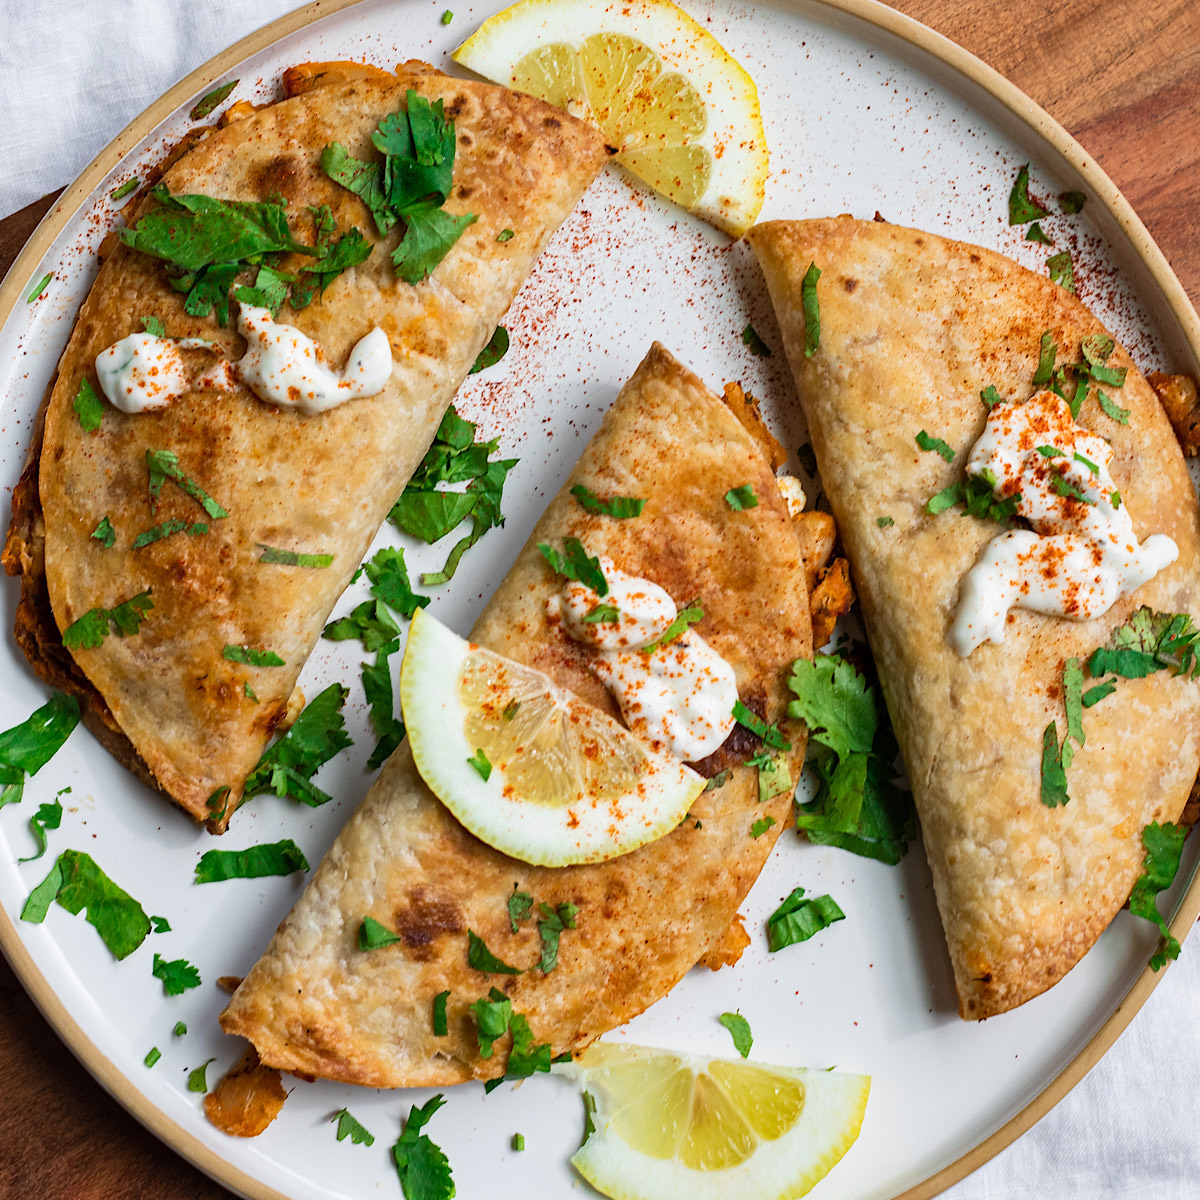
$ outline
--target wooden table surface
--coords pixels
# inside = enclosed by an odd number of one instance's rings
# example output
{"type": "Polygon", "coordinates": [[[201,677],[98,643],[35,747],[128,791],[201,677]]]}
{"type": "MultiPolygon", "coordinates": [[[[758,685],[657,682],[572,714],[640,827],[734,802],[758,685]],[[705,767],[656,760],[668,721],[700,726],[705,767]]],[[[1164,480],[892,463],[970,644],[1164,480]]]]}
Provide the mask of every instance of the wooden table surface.
{"type": "MultiPolygon", "coordinates": [[[[1078,138],[1129,199],[1170,261],[1193,302],[1200,305],[1200,210],[1192,195],[1200,148],[1200,3],[1188,0],[1059,0],[1054,6],[998,4],[995,0],[898,0],[893,6],[953,39],[1010,78],[1078,138]]],[[[21,1200],[229,1200],[229,1195],[147,1133],[94,1083],[38,1013],[0,957],[0,1061],[6,1065],[0,1112],[0,1199],[21,1200]]],[[[1,276],[53,199],[50,195],[0,223],[1,276]]]]}

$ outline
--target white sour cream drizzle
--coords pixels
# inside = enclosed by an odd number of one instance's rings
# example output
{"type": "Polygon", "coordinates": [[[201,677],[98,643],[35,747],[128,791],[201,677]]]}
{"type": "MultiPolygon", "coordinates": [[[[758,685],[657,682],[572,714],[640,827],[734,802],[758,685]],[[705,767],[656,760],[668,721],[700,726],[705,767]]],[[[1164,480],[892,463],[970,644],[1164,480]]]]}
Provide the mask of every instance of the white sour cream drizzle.
{"type": "Polygon", "coordinates": [[[641,649],[662,635],[677,615],[677,607],[668,593],[656,584],[621,571],[603,556],[599,562],[610,592],[605,598],[583,583],[568,580],[560,594],[551,597],[548,605],[551,621],[561,622],[566,633],[574,640],[595,650],[592,668],[613,695],[630,730],[645,741],[685,762],[695,762],[717,751],[736,724],[731,711],[739,696],[733,668],[692,629],[667,645],[645,654],[641,649]],[[615,622],[588,622],[582,619],[601,605],[612,605],[620,614],[615,622]]]}
{"type": "Polygon", "coordinates": [[[102,352],[95,361],[101,390],[114,406],[128,414],[162,408],[191,391],[207,389],[229,390],[239,379],[264,402],[310,414],[320,413],[347,401],[380,393],[394,370],[390,345],[386,333],[377,326],[354,346],[341,376],[328,369],[319,345],[296,328],[273,320],[268,309],[241,303],[237,326],[248,344],[244,356],[235,363],[223,359],[194,379],[189,373],[180,350],[210,348],[212,343],[197,338],[173,339],[135,333],[102,352]]]}
{"type": "Polygon", "coordinates": [[[948,637],[953,648],[964,657],[984,641],[1003,642],[1008,611],[1012,606],[1083,621],[1103,615],[1119,598],[1133,592],[1178,558],[1178,546],[1167,536],[1155,533],[1139,545],[1127,507],[1120,498],[1108,469],[1114,451],[1104,439],[1077,426],[1066,401],[1052,392],[1043,390],[1024,403],[1003,403],[991,409],[983,433],[971,451],[966,470],[970,476],[992,471],[997,499],[1020,493],[1016,512],[1028,520],[1033,530],[1014,530],[996,536],[962,581],[958,609],[948,637]],[[1057,486],[1075,488],[1087,498],[1058,494],[1054,487],[1055,476],[1064,481],[1057,486]],[[1061,455],[1047,455],[1039,447],[1061,451],[1061,455]]]}

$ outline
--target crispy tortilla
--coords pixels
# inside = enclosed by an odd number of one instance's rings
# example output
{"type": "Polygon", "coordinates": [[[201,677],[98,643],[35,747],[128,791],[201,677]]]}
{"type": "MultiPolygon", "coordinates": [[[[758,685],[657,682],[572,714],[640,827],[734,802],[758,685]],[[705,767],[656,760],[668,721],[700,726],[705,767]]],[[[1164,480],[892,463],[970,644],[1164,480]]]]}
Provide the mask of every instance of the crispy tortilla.
{"type": "Polygon", "coordinates": [[[377,247],[367,262],[340,275],[320,299],[297,313],[285,305],[279,317],[316,340],[334,365],[376,324],[389,335],[394,363],[393,376],[382,392],[314,416],[273,409],[245,390],[193,392],[161,410],[128,416],[106,405],[100,430],[85,434],[71,403],[84,377],[96,388],[94,360],[98,353],[157,317],[170,336],[211,338],[234,360],[244,345],[234,326],[187,314],[162,262],[119,245],[101,267],[62,359],[27,470],[16,491],[4,566],[24,578],[15,634],[37,672],[53,684],[81,696],[90,726],[119,758],[198,820],[210,819],[209,797],[229,785],[229,803],[209,827],[221,831],[270,735],[284,717],[298,674],[374,534],[433,439],[441,417],[544,245],[609,156],[601,135],[531,97],[408,64],[395,76],[337,79],[212,130],[167,170],[163,181],[173,193],[198,192],[225,199],[286,198],[298,236],[308,238],[306,207],[328,204],[342,231],[356,225],[377,247]],[[380,238],[360,198],[326,178],[318,163],[324,146],[338,141],[358,156],[371,157],[370,133],[382,117],[402,106],[407,88],[445,103],[459,139],[449,211],[479,215],[426,282],[412,287],[396,277],[389,257],[403,231],[380,238]],[[168,484],[154,513],[148,504],[148,449],[171,450],[185,473],[230,512],[202,537],[179,533],[133,551],[134,536],[167,519],[204,520],[204,514],[180,489],[168,484]],[[137,633],[68,654],[59,632],[95,606],[110,608],[149,587],[154,605],[137,633]],[[259,564],[260,545],[336,557],[329,570],[259,564]],[[285,660],[282,667],[254,667],[224,659],[226,645],[266,648],[285,660]],[[118,532],[111,550],[90,536],[105,515],[118,532]]]}
{"type": "MultiPolygon", "coordinates": [[[[498,1076],[506,1069],[507,1038],[490,1060],[479,1057],[472,1003],[500,986],[529,1021],[535,1041],[572,1053],[661,998],[702,957],[712,966],[736,960],[746,940],[735,913],[791,813],[791,788],[761,804],[757,768],[744,763],[762,744],[740,726],[700,770],[729,769],[727,782],[699,795],[681,826],[655,843],[603,864],[554,869],[533,867],[502,855],[468,834],[426,788],[415,771],[406,741],[400,746],[221,1017],[225,1030],[251,1039],[266,1065],[377,1087],[441,1085],[498,1076]],[[569,901],[578,906],[577,928],[563,931],[555,970],[492,977],[467,966],[468,928],[502,959],[523,968],[539,960],[539,938],[531,921],[511,931],[506,902],[516,888],[553,907],[569,901]],[[358,928],[367,915],[400,934],[400,943],[368,953],[357,949],[358,928]],[[432,1001],[448,989],[449,1034],[437,1038],[432,1030],[432,1001]],[[777,824],[757,839],[750,826],[766,814],[777,824]]],[[[572,535],[625,570],[661,584],[679,603],[701,598],[706,615],[696,630],[735,667],[742,702],[782,727],[793,744],[786,761],[795,780],[805,755],[803,727],[786,719],[785,671],[794,658],[811,653],[809,620],[797,532],[776,485],[767,449],[727,406],[657,344],[624,389],[474,628],[472,640],[537,668],[613,716],[617,710],[588,665],[588,653],[547,620],[546,600],[562,586],[535,546],[572,535]],[[580,482],[597,494],[647,497],[642,516],[624,521],[590,514],[568,493],[580,482]],[[728,489],[748,483],[761,503],[736,514],[723,498],[728,489]]]]}
{"type": "Polygon", "coordinates": [[[1200,685],[1161,672],[1143,680],[1119,680],[1116,694],[1084,712],[1085,741],[1067,772],[1070,803],[1053,809],[1039,802],[1043,732],[1052,719],[1064,733],[1063,665],[1072,656],[1084,661],[1138,605],[1200,616],[1200,514],[1180,450],[1156,396],[1120,346],[1110,362],[1128,369],[1127,382],[1114,396],[1131,414],[1127,426],[1107,418],[1091,392],[1079,423],[1111,440],[1115,451],[1111,470],[1141,540],[1154,531],[1168,534],[1179,544],[1179,561],[1101,618],[1083,623],[1014,609],[1003,644],[984,644],[964,660],[946,642],[962,579],[999,526],[951,510],[934,517],[924,511],[928,499],[957,478],[986,418],[979,391],[993,384],[1002,396],[1030,396],[1042,332],[1050,329],[1063,361],[1078,361],[1080,340],[1104,330],[1076,297],[994,252],[896,226],[843,218],[759,225],[748,235],[764,270],[806,415],[823,482],[851,565],[878,673],[913,788],[964,1017],[982,1018],[1013,1008],[1053,985],[1083,956],[1125,901],[1144,863],[1140,832],[1148,822],[1178,819],[1200,762],[1200,685]],[[820,339],[815,354],[806,358],[801,283],[811,261],[819,266],[820,339]],[[922,428],[957,451],[953,465],[918,449],[913,439],[922,428]]]}

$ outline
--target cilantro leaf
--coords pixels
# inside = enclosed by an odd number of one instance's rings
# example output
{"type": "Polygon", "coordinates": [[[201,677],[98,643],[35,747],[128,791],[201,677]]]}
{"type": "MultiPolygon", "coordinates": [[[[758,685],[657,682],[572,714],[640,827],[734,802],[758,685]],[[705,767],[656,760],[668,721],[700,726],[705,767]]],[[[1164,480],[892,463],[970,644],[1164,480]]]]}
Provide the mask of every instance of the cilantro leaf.
{"type": "Polygon", "coordinates": [[[1104,392],[1098,388],[1096,392],[1097,398],[1103,412],[1111,419],[1120,425],[1128,425],[1131,411],[1118,405],[1104,392]]]}
{"type": "Polygon", "coordinates": [[[142,318],[142,326],[144,331],[154,337],[163,338],[166,336],[166,330],[162,321],[158,318],[154,316],[147,316],[142,318]]]}
{"type": "Polygon", "coordinates": [[[1029,172],[1029,164],[1025,163],[1019,170],[1009,197],[1009,225],[1025,224],[1049,216],[1050,212],[1030,199],[1028,194],[1029,172]]]}
{"type": "Polygon", "coordinates": [[[104,410],[103,404],[86,378],[81,378],[73,405],[81,427],[85,433],[92,433],[101,426],[104,410]]]}
{"type": "Polygon", "coordinates": [[[378,741],[368,760],[367,767],[373,771],[388,758],[405,737],[404,723],[395,716],[391,669],[389,662],[390,656],[399,649],[399,642],[394,640],[380,647],[374,663],[364,662],[360,670],[364,691],[370,707],[369,719],[378,741]]]}
{"type": "Polygon", "coordinates": [[[1051,721],[1044,730],[1041,769],[1040,799],[1044,806],[1052,808],[1065,805],[1071,799],[1067,793],[1065,750],[1069,749],[1066,743],[1060,748],[1056,721],[1051,721]]]}
{"type": "MultiPolygon", "coordinates": [[[[56,797],[53,802],[41,804],[29,821],[29,828],[38,846],[37,853],[17,860],[20,862],[33,861],[43,856],[47,847],[46,831],[60,829],[63,811],[61,800],[56,797]]],[[[70,788],[65,788],[58,796],[70,791],[70,788]]]]}
{"type": "Polygon", "coordinates": [[[794,786],[789,772],[787,760],[781,755],[766,756],[765,761],[756,763],[758,774],[759,802],[764,803],[783,793],[793,790],[794,786]]]}
{"type": "Polygon", "coordinates": [[[446,1101],[439,1093],[421,1107],[413,1105],[400,1138],[392,1147],[392,1154],[405,1200],[452,1200],[456,1192],[449,1163],[443,1151],[420,1130],[446,1101]]]}
{"type": "Polygon", "coordinates": [[[142,215],[133,227],[120,230],[121,241],[130,248],[164,260],[187,272],[197,272],[213,263],[225,264],[267,253],[283,252],[312,253],[312,247],[296,241],[290,233],[285,206],[269,202],[228,201],[192,194],[171,195],[164,185],[158,185],[151,192],[159,207],[142,215]]]}
{"type": "Polygon", "coordinates": [[[757,838],[765,833],[776,824],[775,818],[768,815],[753,822],[750,830],[752,838],[757,838]]]}
{"type": "Polygon", "coordinates": [[[337,1121],[336,1139],[340,1142],[349,1136],[352,1144],[372,1146],[375,1140],[374,1136],[352,1116],[346,1108],[342,1108],[330,1119],[337,1121]]]}
{"type": "Polygon", "coordinates": [[[258,542],[258,547],[263,552],[258,559],[259,563],[321,569],[327,568],[332,565],[335,556],[331,554],[321,554],[303,553],[275,548],[258,542]]]}
{"type": "Polygon", "coordinates": [[[1040,340],[1038,365],[1032,380],[1035,385],[1042,384],[1049,382],[1053,374],[1057,357],[1057,346],[1050,331],[1046,330],[1042,334],[1040,340]]]}
{"type": "Polygon", "coordinates": [[[511,1002],[504,993],[493,987],[490,990],[488,998],[475,1001],[469,1008],[476,1015],[478,1045],[480,1056],[485,1059],[491,1058],[494,1050],[494,1042],[508,1032],[512,1011],[511,1002]]]}
{"type": "Polygon", "coordinates": [[[95,649],[100,646],[106,637],[112,632],[119,637],[137,633],[146,612],[154,607],[149,588],[110,609],[99,607],[90,610],[65,629],[62,634],[63,645],[70,650],[81,648],[95,649]]]}
{"type": "Polygon", "coordinates": [[[234,297],[241,304],[266,308],[274,319],[288,298],[289,285],[295,281],[296,275],[278,271],[262,264],[258,269],[253,286],[240,286],[234,290],[234,297]]]}
{"type": "Polygon", "coordinates": [[[747,1058],[752,1046],[753,1039],[749,1024],[740,1013],[727,1013],[720,1014],[719,1023],[729,1031],[733,1040],[735,1048],[743,1059],[747,1058]]]}
{"type": "Polygon", "coordinates": [[[894,519],[890,516],[881,516],[876,519],[876,525],[881,529],[892,527],[895,523],[894,519]]]}
{"type": "Polygon", "coordinates": [[[406,489],[392,508],[389,518],[394,525],[421,541],[432,544],[451,532],[474,512],[478,499],[477,493],[406,489]]]}
{"type": "MultiPolygon", "coordinates": [[[[684,634],[690,626],[702,620],[704,616],[704,610],[698,601],[678,613],[659,637],[641,647],[641,652],[648,655],[676,640],[684,634]]],[[[591,620],[591,613],[586,619],[591,620]]]]}
{"type": "Polygon", "coordinates": [[[513,1039],[504,1075],[499,1078],[488,1080],[485,1084],[485,1093],[489,1093],[505,1081],[527,1078],[536,1073],[549,1073],[553,1060],[551,1046],[547,1043],[534,1045],[531,1028],[524,1014],[513,1012],[509,1026],[513,1039]]]}
{"type": "Polygon", "coordinates": [[[176,960],[168,961],[156,953],[153,960],[152,974],[162,982],[164,994],[168,996],[181,995],[184,991],[201,986],[201,979],[198,969],[185,959],[181,958],[176,960]]]}
{"type": "Polygon", "coordinates": [[[725,494],[726,503],[734,511],[744,511],[758,506],[759,502],[752,485],[748,484],[728,490],[725,494]]]}
{"type": "Polygon", "coordinates": [[[1097,678],[1107,673],[1129,678],[1142,678],[1161,670],[1169,670],[1178,675],[1194,675],[1200,672],[1200,666],[1197,662],[1197,651],[1200,646],[1200,632],[1195,627],[1188,613],[1169,614],[1156,612],[1143,605],[1132,614],[1127,623],[1113,631],[1109,646],[1094,651],[1088,663],[1091,674],[1097,678]]]}
{"type": "Polygon", "coordinates": [[[489,779],[492,771],[492,765],[486,754],[482,748],[477,747],[473,756],[469,757],[467,761],[476,771],[485,782],[489,779]]]}
{"type": "Polygon", "coordinates": [[[447,1006],[450,993],[448,989],[437,994],[434,999],[432,1025],[434,1035],[439,1037],[448,1036],[448,1027],[447,1006]]]}
{"type": "Polygon", "coordinates": [[[1066,214],[1078,213],[1083,208],[1087,198],[1085,193],[1077,191],[1067,191],[1058,194],[1059,205],[1062,212],[1066,214]]]}
{"type": "Polygon", "coordinates": [[[531,894],[514,890],[513,894],[509,896],[507,903],[508,912],[511,928],[514,933],[518,930],[518,922],[527,918],[530,914],[534,901],[531,894]]]}
{"type": "Polygon", "coordinates": [[[413,207],[404,213],[406,232],[399,246],[392,254],[392,260],[398,275],[404,282],[415,285],[424,281],[441,262],[466,229],[478,219],[477,214],[470,213],[455,217],[429,201],[413,207]]]}
{"type": "Polygon", "coordinates": [[[811,357],[818,349],[820,334],[820,322],[819,299],[817,292],[817,284],[822,271],[812,262],[806,272],[801,285],[802,308],[805,320],[805,357],[811,357]]]}
{"type": "Polygon", "coordinates": [[[383,190],[383,173],[380,164],[356,159],[340,143],[334,143],[324,148],[320,161],[321,168],[330,179],[358,195],[367,206],[381,235],[386,234],[398,219],[388,203],[383,190]]]}
{"type": "Polygon", "coordinates": [[[621,496],[614,496],[604,501],[584,485],[578,484],[570,488],[570,493],[587,512],[599,515],[604,515],[618,519],[628,519],[640,516],[647,502],[645,499],[621,496]]]}
{"type": "Polygon", "coordinates": [[[90,536],[93,539],[100,541],[105,548],[110,548],[115,544],[116,533],[107,514],[102,519],[90,536]]]}
{"type": "Polygon", "coordinates": [[[1116,690],[1116,685],[1110,681],[1096,686],[1083,693],[1081,699],[1082,707],[1090,708],[1116,690]]]}
{"type": "Polygon", "coordinates": [[[468,374],[475,374],[483,371],[493,366],[501,360],[508,351],[510,343],[509,334],[506,328],[501,325],[496,327],[488,342],[478,355],[468,374]]]}
{"type": "Polygon", "coordinates": [[[771,352],[769,348],[751,324],[747,324],[741,335],[741,340],[755,357],[771,358],[771,352]]]}
{"type": "Polygon", "coordinates": [[[997,405],[1003,403],[1004,399],[998,392],[994,385],[989,385],[980,392],[980,398],[986,408],[990,410],[997,405]]]}
{"type": "Polygon", "coordinates": [[[504,962],[489,951],[483,939],[468,928],[468,965],[481,972],[514,975],[522,974],[524,969],[511,966],[504,962]]]}
{"type": "Polygon", "coordinates": [[[25,776],[35,774],[58,752],[80,720],[78,700],[64,693],[55,692],[51,699],[32,713],[25,721],[0,733],[0,781],[4,786],[0,796],[0,806],[21,801],[25,776]]]}
{"type": "Polygon", "coordinates": [[[139,549],[177,533],[183,532],[192,537],[209,533],[209,525],[203,522],[193,523],[177,519],[171,519],[137,535],[132,545],[132,549],[139,549]]]}
{"type": "Polygon", "coordinates": [[[736,721],[744,726],[761,739],[766,745],[778,750],[791,750],[791,744],[776,726],[769,724],[744,705],[740,698],[733,703],[732,714],[736,721]]]}
{"type": "Polygon", "coordinates": [[[995,521],[1010,528],[1017,513],[1017,506],[1021,498],[1019,493],[1000,499],[996,498],[994,490],[994,477],[989,480],[990,471],[984,475],[969,475],[964,479],[951,484],[934,495],[925,505],[925,511],[931,515],[936,515],[958,504],[963,505],[966,515],[995,521]]]}
{"type": "Polygon", "coordinates": [[[1085,744],[1085,735],[1082,724],[1082,696],[1083,672],[1078,657],[1067,658],[1063,671],[1063,692],[1066,711],[1068,736],[1081,746],[1085,744]]]}
{"type": "Polygon", "coordinates": [[[416,594],[412,589],[405,563],[403,549],[386,547],[379,550],[363,567],[371,584],[371,592],[378,599],[383,601],[407,619],[411,619],[417,610],[430,604],[430,597],[416,594]]]}
{"type": "Polygon", "coordinates": [[[1063,251],[1047,259],[1047,268],[1051,281],[1057,283],[1066,291],[1075,294],[1075,286],[1072,261],[1069,251],[1063,251]]]}
{"type": "Polygon", "coordinates": [[[851,663],[837,656],[817,654],[812,661],[797,659],[793,664],[787,685],[795,697],[788,705],[789,716],[803,720],[809,727],[812,738],[844,759],[853,753],[865,753],[871,750],[878,726],[878,718],[873,691],[851,663]]]}
{"type": "Polygon", "coordinates": [[[1025,235],[1025,241],[1034,242],[1047,245],[1053,245],[1052,239],[1046,235],[1039,223],[1035,221],[1030,226],[1025,235]]]}
{"type": "Polygon", "coordinates": [[[1135,883],[1129,898],[1130,912],[1157,925],[1164,940],[1162,946],[1152,959],[1150,965],[1156,971],[1179,955],[1180,945],[1157,908],[1157,895],[1172,885],[1178,870],[1187,828],[1169,823],[1162,825],[1153,821],[1143,829],[1141,837],[1145,852],[1142,874],[1135,883]]]}
{"type": "Polygon", "coordinates": [[[399,638],[400,629],[379,599],[365,600],[355,607],[350,614],[326,625],[322,637],[335,641],[359,639],[367,652],[374,652],[399,638]]]}
{"type": "Polygon", "coordinates": [[[384,948],[402,941],[401,936],[393,932],[381,923],[370,916],[365,916],[362,921],[359,928],[357,943],[359,951],[367,951],[384,948]]]}
{"type": "Polygon", "coordinates": [[[948,463],[953,462],[956,453],[944,440],[930,435],[923,429],[916,436],[916,444],[923,451],[933,451],[937,453],[948,463]]]}
{"type": "Polygon", "coordinates": [[[240,262],[227,263],[214,263],[194,273],[189,273],[177,279],[168,279],[172,287],[187,293],[184,308],[189,315],[204,317],[215,309],[217,322],[223,327],[229,322],[229,291],[241,268],[240,262]]]}
{"type": "Polygon", "coordinates": [[[202,1094],[207,1093],[208,1089],[206,1078],[206,1069],[215,1060],[214,1056],[189,1073],[187,1087],[188,1091],[202,1094]]]}
{"type": "MultiPolygon", "coordinates": [[[[620,610],[612,604],[600,603],[592,607],[582,619],[584,623],[617,623],[620,619],[620,610]]],[[[649,646],[642,649],[650,649],[649,646]]]]}
{"type": "Polygon", "coordinates": [[[147,450],[145,457],[149,473],[150,510],[154,512],[164,483],[168,478],[200,505],[212,519],[221,519],[229,516],[227,511],[181,470],[177,456],[173,452],[164,450],[147,450]]]}
{"type": "Polygon", "coordinates": [[[768,919],[768,939],[770,952],[775,952],[787,946],[805,941],[832,924],[845,918],[845,914],[831,897],[827,895],[815,898],[804,898],[804,888],[796,887],[768,919]]]}
{"type": "Polygon", "coordinates": [[[228,644],[223,649],[223,657],[228,661],[245,664],[257,667],[272,667],[285,665],[284,660],[273,651],[263,650],[248,646],[240,646],[228,644]]]}
{"type": "Polygon", "coordinates": [[[268,790],[281,797],[289,796],[311,807],[318,807],[331,798],[310,782],[318,768],[353,742],[346,733],[341,709],[348,694],[348,688],[334,682],[308,703],[285,736],[277,741],[265,751],[246,782],[244,793],[246,798],[268,790]]]}
{"type": "Polygon", "coordinates": [[[578,581],[591,588],[600,597],[606,596],[609,590],[598,559],[589,556],[578,538],[566,537],[563,542],[564,553],[560,553],[545,543],[539,543],[537,547],[553,571],[571,580],[578,581]]]}
{"type": "Polygon", "coordinates": [[[204,853],[196,865],[194,882],[198,884],[290,874],[296,871],[309,871],[309,865],[304,855],[290,838],[274,843],[252,846],[240,851],[211,850],[204,853]]]}
{"type": "Polygon", "coordinates": [[[138,948],[150,932],[151,924],[141,905],[110,879],[88,854],[68,849],[61,852],[46,878],[31,892],[21,913],[22,920],[39,923],[45,920],[50,904],[55,901],[74,916],[86,909],[85,919],[93,926],[115,958],[122,960],[138,948]]]}
{"type": "Polygon", "coordinates": [[[541,918],[536,922],[541,943],[541,956],[538,965],[544,975],[548,973],[557,965],[558,948],[560,936],[565,928],[576,928],[575,919],[578,912],[577,906],[570,902],[563,902],[556,909],[545,903],[538,904],[541,918]]]}
{"type": "Polygon", "coordinates": [[[232,92],[238,83],[239,79],[233,79],[213,89],[203,96],[190,111],[189,115],[191,120],[200,120],[211,114],[232,92]]]}

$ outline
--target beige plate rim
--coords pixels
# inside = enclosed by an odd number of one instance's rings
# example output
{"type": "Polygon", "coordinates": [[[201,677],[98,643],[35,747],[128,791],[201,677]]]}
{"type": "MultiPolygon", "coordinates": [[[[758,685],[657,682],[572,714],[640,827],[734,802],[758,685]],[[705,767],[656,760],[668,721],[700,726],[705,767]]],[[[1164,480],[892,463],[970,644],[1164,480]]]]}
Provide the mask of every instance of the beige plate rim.
{"type": "MultiPolygon", "coordinates": [[[[817,4],[860,20],[931,55],[990,94],[1043,140],[1044,144],[1080,176],[1117,223],[1161,291],[1194,357],[1200,362],[1200,319],[1168,262],[1125,197],[1094,160],[1063,127],[1011,82],[958,44],[876,0],[814,0],[817,4]]],[[[85,203],[125,152],[186,100],[251,55],[318,20],[353,5],[360,0],[316,0],[240,40],[183,79],[134,119],[65,190],[24,247],[0,286],[0,323],[8,319],[32,273],[72,214],[85,203]]],[[[147,1100],[83,1031],[39,971],[8,914],[0,908],[0,949],[46,1019],[87,1069],[136,1119],[213,1179],[253,1200],[288,1200],[287,1196],[231,1165],[147,1100]]],[[[1147,967],[1092,1039],[1040,1093],[1005,1124],[951,1164],[899,1195],[894,1200],[929,1200],[982,1165],[1022,1135],[1067,1094],[1107,1052],[1151,994],[1163,972],[1156,974],[1147,967]]],[[[1200,916],[1200,877],[1197,873],[1183,898],[1170,928],[1181,942],[1200,916]]],[[[780,7],[801,8],[797,0],[776,0],[780,7]]]]}

